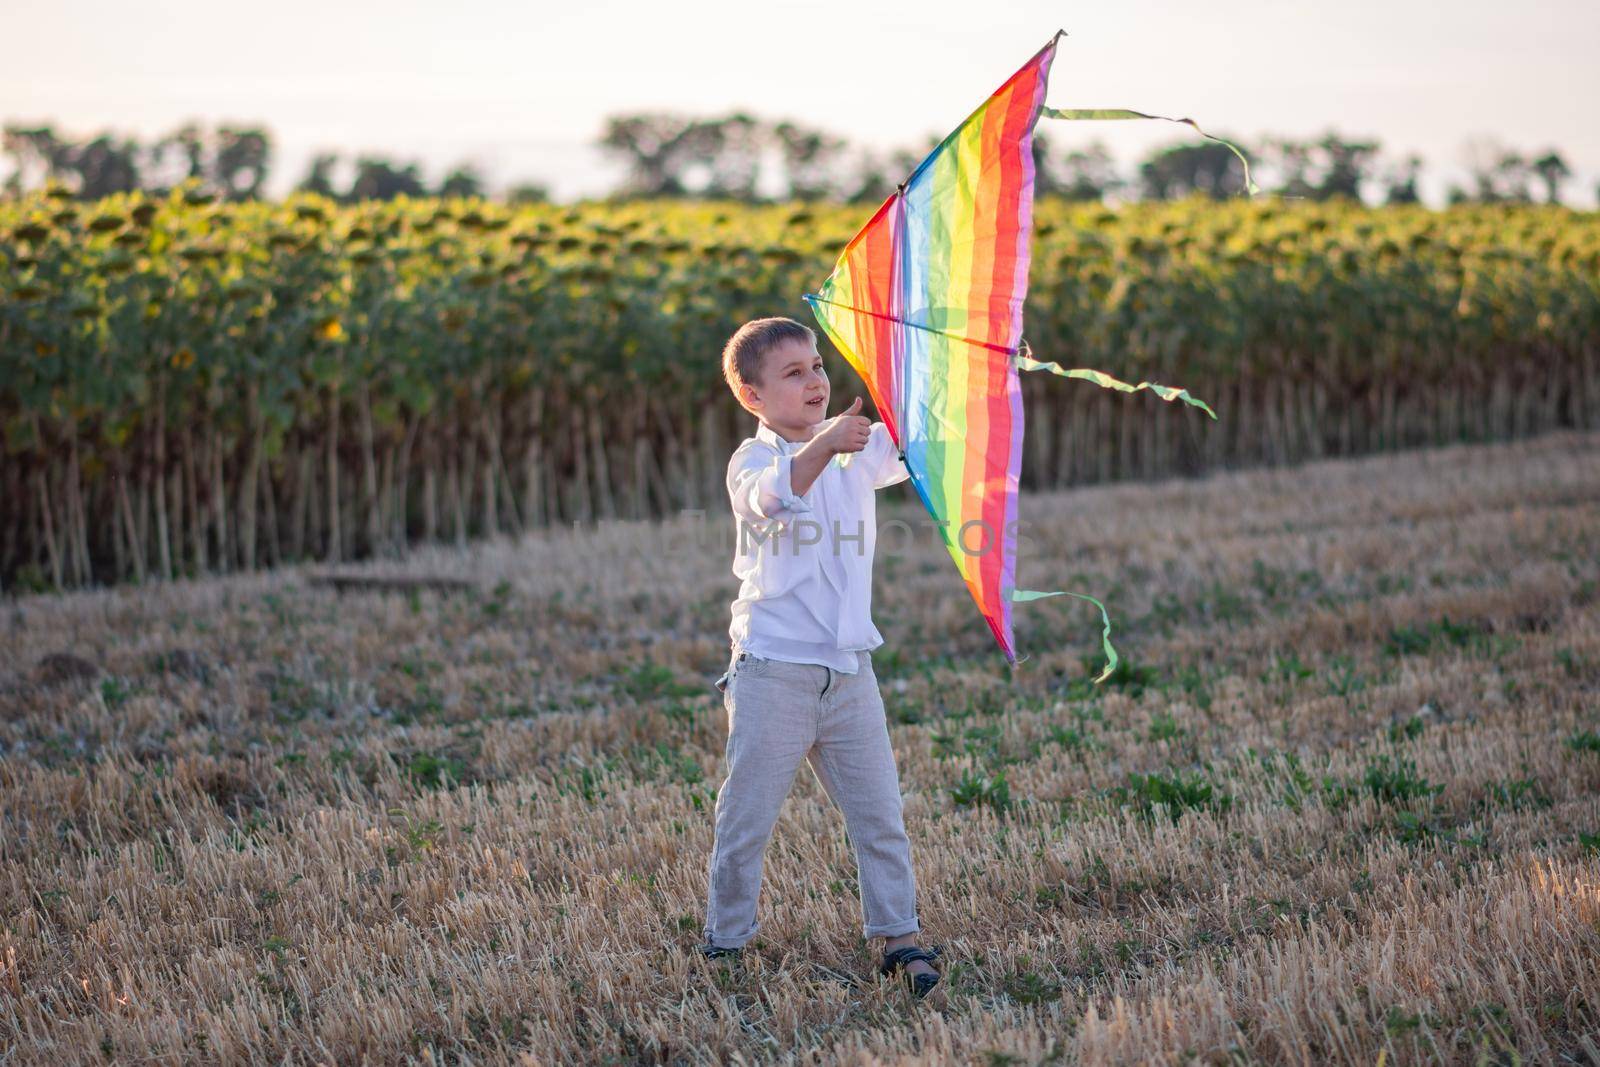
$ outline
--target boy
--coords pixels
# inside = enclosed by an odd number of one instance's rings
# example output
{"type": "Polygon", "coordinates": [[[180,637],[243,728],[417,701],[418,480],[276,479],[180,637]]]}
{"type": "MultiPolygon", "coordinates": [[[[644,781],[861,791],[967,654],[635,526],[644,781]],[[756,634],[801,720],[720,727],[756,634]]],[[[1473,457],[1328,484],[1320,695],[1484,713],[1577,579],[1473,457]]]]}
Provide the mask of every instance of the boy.
{"type": "Polygon", "coordinates": [[[940,980],[931,964],[939,953],[917,947],[916,891],[894,758],[870,654],[883,640],[870,619],[875,490],[910,477],[884,425],[859,415],[860,399],[835,418],[826,417],[830,389],[812,329],[790,318],[766,318],[747,322],[723,349],[723,374],[742,406],[760,420],[756,436],[741,443],[730,460],[726,482],[738,528],[734,572],[742,581],[730,624],[732,656],[728,671],[718,680],[729,719],[725,778],[717,794],[703,951],[709,958],[736,952],[754,935],[765,848],[801,760],[806,759],[832,802],[842,810],[856,852],[865,938],[886,937],[882,974],[903,970],[914,994],[920,999],[940,980]]]}

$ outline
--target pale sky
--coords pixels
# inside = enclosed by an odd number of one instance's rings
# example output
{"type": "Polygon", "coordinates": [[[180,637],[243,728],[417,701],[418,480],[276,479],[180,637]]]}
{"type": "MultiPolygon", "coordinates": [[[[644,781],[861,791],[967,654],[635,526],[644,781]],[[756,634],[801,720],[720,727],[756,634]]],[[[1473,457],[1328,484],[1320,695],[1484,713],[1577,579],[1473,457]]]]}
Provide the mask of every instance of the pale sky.
{"type": "MultiPolygon", "coordinates": [[[[621,170],[592,147],[608,114],[646,109],[720,115],[736,108],[829,130],[865,147],[900,148],[949,131],[1060,28],[1064,30],[1047,101],[1057,107],[1122,107],[1195,119],[1211,132],[1308,137],[1328,130],[1382,140],[1385,156],[1424,155],[1424,197],[1437,201],[1448,181],[1464,181],[1464,146],[1472,138],[1492,138],[1525,153],[1557,147],[1575,172],[1564,190],[1569,203],[1593,207],[1600,176],[1600,126],[1591,107],[1600,94],[1600,0],[1339,0],[1145,0],[1068,5],[1024,0],[804,3],[783,0],[563,0],[555,4],[338,0],[241,5],[191,0],[0,1],[0,120],[84,136],[107,130],[148,141],[186,122],[265,124],[275,137],[274,169],[266,191],[276,197],[301,178],[317,150],[380,152],[403,163],[416,159],[430,182],[460,161],[476,162],[493,192],[518,179],[542,181],[561,199],[603,193],[621,170]]],[[[1153,145],[1195,136],[1169,123],[1070,123],[1041,121],[1058,148],[1103,138],[1125,168],[1153,145]]]]}

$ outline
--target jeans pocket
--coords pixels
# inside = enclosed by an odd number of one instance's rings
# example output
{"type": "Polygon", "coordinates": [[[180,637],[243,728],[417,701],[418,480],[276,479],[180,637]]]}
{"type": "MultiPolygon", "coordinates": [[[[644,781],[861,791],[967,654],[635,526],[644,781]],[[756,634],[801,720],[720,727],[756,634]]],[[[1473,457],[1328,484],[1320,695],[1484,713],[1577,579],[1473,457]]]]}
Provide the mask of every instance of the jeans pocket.
{"type": "Polygon", "coordinates": [[[735,656],[734,665],[732,673],[740,675],[757,675],[764,674],[768,669],[772,661],[745,651],[741,651],[735,656]]]}
{"type": "Polygon", "coordinates": [[[724,672],[713,682],[713,686],[721,693],[726,694],[734,676],[738,672],[739,660],[739,653],[733,652],[724,672]]]}

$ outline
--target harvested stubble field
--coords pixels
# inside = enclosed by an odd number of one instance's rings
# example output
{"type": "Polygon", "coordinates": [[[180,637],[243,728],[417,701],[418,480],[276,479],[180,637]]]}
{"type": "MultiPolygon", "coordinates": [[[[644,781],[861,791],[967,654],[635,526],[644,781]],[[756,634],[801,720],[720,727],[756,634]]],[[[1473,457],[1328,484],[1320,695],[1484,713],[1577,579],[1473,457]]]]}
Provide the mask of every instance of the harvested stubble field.
{"type": "MultiPolygon", "coordinates": [[[[888,643],[875,654],[900,767],[927,940],[946,946],[945,983],[924,1005],[873,976],[842,819],[803,768],[767,855],[761,931],[741,966],[696,956],[726,722],[711,680],[727,663],[728,553],[691,517],[422,554],[371,572],[470,578],[471,590],[334,591],[297,572],[23,599],[6,605],[0,681],[0,1063],[227,1062],[1363,1063],[1600,1061],[1600,434],[1561,434],[1523,441],[1026,497],[1022,585],[1089,590],[1106,600],[1125,667],[1099,688],[1098,615],[1067,597],[1018,608],[1019,645],[1033,654],[1011,675],[929,530],[898,554],[880,544],[874,612],[888,643]]],[[[904,487],[884,491],[880,518],[922,519],[904,487]]]]}

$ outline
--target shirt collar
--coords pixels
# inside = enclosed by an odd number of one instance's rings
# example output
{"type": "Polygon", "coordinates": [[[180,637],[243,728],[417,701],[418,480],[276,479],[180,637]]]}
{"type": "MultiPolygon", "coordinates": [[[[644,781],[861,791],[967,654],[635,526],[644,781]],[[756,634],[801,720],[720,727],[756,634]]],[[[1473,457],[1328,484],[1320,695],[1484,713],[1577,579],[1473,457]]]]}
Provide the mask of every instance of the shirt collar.
{"type": "Polygon", "coordinates": [[[756,438],[779,449],[780,454],[789,454],[801,445],[798,443],[789,441],[779,435],[764,423],[758,420],[758,426],[756,432],[756,438]]]}

